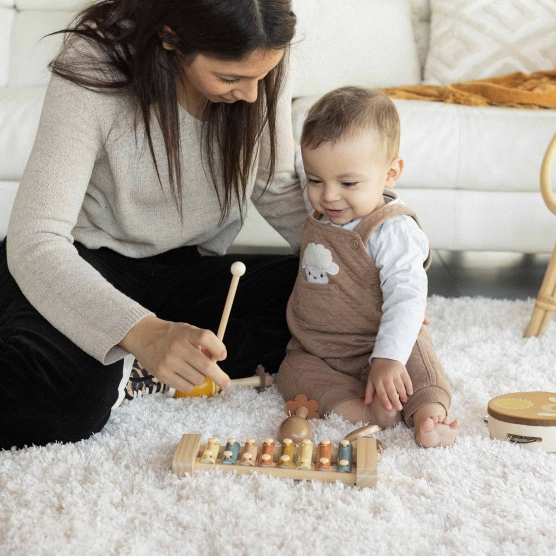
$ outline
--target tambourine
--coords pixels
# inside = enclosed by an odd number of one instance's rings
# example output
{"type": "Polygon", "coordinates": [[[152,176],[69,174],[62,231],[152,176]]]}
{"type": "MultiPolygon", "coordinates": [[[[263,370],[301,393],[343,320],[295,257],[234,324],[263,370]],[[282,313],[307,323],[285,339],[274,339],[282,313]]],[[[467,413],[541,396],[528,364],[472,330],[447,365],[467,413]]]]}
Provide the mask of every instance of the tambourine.
{"type": "Polygon", "coordinates": [[[488,404],[488,425],[490,437],[494,439],[506,440],[528,449],[539,448],[547,452],[556,452],[556,393],[546,392],[518,392],[501,395],[490,400],[488,404]]]}

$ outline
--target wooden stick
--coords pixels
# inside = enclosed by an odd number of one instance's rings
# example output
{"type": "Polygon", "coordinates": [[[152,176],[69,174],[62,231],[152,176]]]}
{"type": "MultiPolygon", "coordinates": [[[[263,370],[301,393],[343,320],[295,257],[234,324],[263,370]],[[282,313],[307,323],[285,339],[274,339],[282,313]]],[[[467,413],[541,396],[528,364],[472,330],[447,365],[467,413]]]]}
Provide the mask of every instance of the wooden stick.
{"type": "Polygon", "coordinates": [[[224,335],[235,296],[240,277],[243,276],[246,271],[246,267],[244,263],[238,261],[234,263],[231,268],[231,272],[233,276],[230,286],[217,334],[217,336],[221,341],[224,335]]]}
{"type": "MultiPolygon", "coordinates": [[[[232,379],[230,382],[232,386],[236,385],[237,386],[253,387],[257,387],[261,385],[261,378],[258,376],[249,377],[240,379],[232,379]]],[[[272,385],[275,381],[274,377],[269,375],[265,375],[265,385],[268,386],[272,385]]]]}
{"type": "Polygon", "coordinates": [[[556,134],[551,141],[544,156],[541,168],[541,193],[545,203],[549,209],[556,215],[556,200],[551,185],[551,174],[552,164],[556,154],[556,134]]]}

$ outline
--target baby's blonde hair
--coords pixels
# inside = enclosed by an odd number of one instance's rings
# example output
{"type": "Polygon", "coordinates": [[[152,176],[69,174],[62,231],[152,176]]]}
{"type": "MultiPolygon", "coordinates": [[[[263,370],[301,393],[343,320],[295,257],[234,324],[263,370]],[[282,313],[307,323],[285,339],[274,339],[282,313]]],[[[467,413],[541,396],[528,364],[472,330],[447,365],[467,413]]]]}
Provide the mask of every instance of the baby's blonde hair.
{"type": "Polygon", "coordinates": [[[398,155],[400,138],[400,126],[399,115],[393,102],[385,95],[377,89],[352,86],[346,86],[331,91],[319,99],[310,109],[304,123],[300,142],[302,146],[314,149],[326,142],[335,142],[346,136],[365,130],[370,130],[376,132],[379,138],[386,143],[387,156],[390,160],[398,155]]]}

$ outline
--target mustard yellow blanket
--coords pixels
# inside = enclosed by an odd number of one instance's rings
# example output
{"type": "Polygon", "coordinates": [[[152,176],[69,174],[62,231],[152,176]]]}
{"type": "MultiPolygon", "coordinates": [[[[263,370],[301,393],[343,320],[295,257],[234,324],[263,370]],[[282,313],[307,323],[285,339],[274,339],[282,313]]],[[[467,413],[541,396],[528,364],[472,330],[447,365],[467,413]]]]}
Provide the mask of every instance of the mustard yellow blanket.
{"type": "Polygon", "coordinates": [[[504,106],[522,108],[556,108],[556,70],[525,74],[518,72],[499,77],[452,84],[445,86],[420,85],[416,86],[404,86],[381,89],[388,97],[399,99],[425,100],[476,106],[504,106]]]}

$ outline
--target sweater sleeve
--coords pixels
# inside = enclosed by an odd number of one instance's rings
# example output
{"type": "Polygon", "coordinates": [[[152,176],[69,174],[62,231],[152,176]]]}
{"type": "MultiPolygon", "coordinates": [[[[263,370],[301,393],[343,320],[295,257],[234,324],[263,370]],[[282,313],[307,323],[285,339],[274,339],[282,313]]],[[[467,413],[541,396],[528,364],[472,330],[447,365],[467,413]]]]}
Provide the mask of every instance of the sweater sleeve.
{"type": "Polygon", "coordinates": [[[277,135],[277,157],[274,176],[269,186],[265,189],[269,174],[270,146],[268,127],[262,137],[259,163],[255,185],[251,199],[260,213],[274,229],[287,240],[295,253],[299,254],[302,230],[307,214],[304,202],[303,194],[294,164],[295,158],[293,133],[291,117],[291,108],[293,84],[293,73],[290,66],[277,107],[276,131],[277,135]]]}
{"type": "Polygon", "coordinates": [[[83,350],[107,366],[123,357],[128,353],[117,345],[134,324],[150,312],[115,288],[97,271],[80,257],[74,245],[73,231],[84,199],[95,162],[102,150],[102,140],[92,101],[94,93],[53,74],[49,84],[34,145],[19,187],[9,224],[7,238],[8,269],[26,297],[42,316],[83,350]]]}

